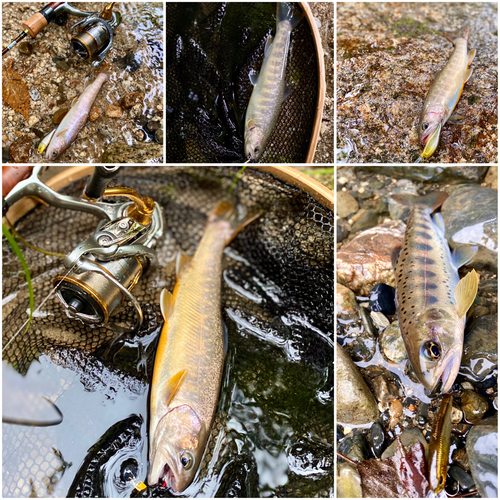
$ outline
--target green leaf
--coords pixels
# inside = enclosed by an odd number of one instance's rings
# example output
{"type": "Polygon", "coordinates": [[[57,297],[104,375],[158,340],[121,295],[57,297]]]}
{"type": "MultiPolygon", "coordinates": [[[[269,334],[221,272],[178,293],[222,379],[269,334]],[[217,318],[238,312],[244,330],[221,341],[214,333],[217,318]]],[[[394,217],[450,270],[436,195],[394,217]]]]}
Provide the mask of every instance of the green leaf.
{"type": "Polygon", "coordinates": [[[18,258],[22,266],[24,271],[29,292],[30,308],[30,313],[28,323],[25,332],[29,329],[32,320],[34,309],[34,295],[30,272],[25,260],[22,252],[14,238],[11,234],[8,229],[2,221],[2,231],[4,236],[9,243],[13,251],[18,258]]]}

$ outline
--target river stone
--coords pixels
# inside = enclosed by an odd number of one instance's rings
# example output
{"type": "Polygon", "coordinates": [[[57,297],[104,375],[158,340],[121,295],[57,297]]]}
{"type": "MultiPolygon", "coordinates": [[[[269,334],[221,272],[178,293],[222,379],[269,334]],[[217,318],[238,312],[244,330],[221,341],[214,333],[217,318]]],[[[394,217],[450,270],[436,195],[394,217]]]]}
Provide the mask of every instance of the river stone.
{"type": "Polygon", "coordinates": [[[40,100],[41,96],[39,90],[35,88],[29,91],[30,96],[33,101],[37,101],[40,100]]]}
{"type": "MultiPolygon", "coordinates": [[[[399,437],[403,446],[407,447],[411,447],[418,441],[423,445],[426,459],[428,455],[428,444],[421,430],[416,427],[404,430],[399,437]]],[[[382,454],[381,458],[383,460],[393,456],[398,448],[396,439],[382,454]]]]}
{"type": "Polygon", "coordinates": [[[336,365],[336,385],[337,407],[337,421],[343,424],[350,425],[361,425],[375,422],[379,417],[379,412],[376,400],[359,372],[357,367],[341,346],[337,344],[335,367],[336,365]]]}
{"type": "Polygon", "coordinates": [[[498,247],[497,236],[498,216],[497,211],[498,201],[497,190],[475,185],[466,185],[460,187],[450,195],[443,205],[441,211],[445,224],[447,240],[452,248],[465,244],[478,246],[478,251],[472,262],[477,266],[489,267],[493,269],[497,268],[498,247]]]}
{"type": "Polygon", "coordinates": [[[487,175],[485,176],[484,183],[485,183],[487,187],[489,187],[493,189],[498,189],[498,167],[496,166],[491,166],[488,171],[487,175]]]}
{"type": "Polygon", "coordinates": [[[360,317],[360,309],[358,304],[356,298],[355,294],[350,290],[341,284],[337,284],[336,294],[336,298],[337,314],[339,319],[347,321],[351,320],[358,320],[360,317]]]}
{"type": "Polygon", "coordinates": [[[379,422],[375,422],[372,426],[370,430],[370,444],[371,450],[373,454],[376,458],[380,458],[380,457],[385,446],[385,437],[383,429],[379,422]]]}
{"type": "Polygon", "coordinates": [[[470,390],[465,390],[461,397],[461,407],[463,411],[466,421],[473,424],[480,422],[484,415],[488,410],[489,405],[487,399],[480,395],[474,391],[470,390]]]}
{"type": "Polygon", "coordinates": [[[342,247],[337,254],[337,272],[338,282],[346,286],[356,294],[364,296],[368,295],[373,286],[379,283],[385,283],[391,286],[395,285],[393,268],[391,258],[394,249],[402,245],[404,240],[405,224],[400,221],[389,221],[361,233],[342,247]]]}
{"type": "Polygon", "coordinates": [[[345,219],[337,218],[336,223],[336,231],[337,243],[339,243],[345,240],[349,235],[350,230],[350,226],[349,224],[345,219]]]}
{"type": "Polygon", "coordinates": [[[398,364],[403,362],[407,358],[407,354],[403,339],[399,325],[399,321],[394,321],[384,331],[379,334],[379,344],[381,352],[385,359],[390,362],[398,364]]]}
{"type": "Polygon", "coordinates": [[[17,48],[20,53],[24,55],[32,55],[33,53],[33,46],[30,42],[26,41],[23,41],[18,44],[17,48]]]}
{"type": "MultiPolygon", "coordinates": [[[[338,442],[337,451],[343,455],[358,463],[368,459],[369,455],[369,446],[366,438],[363,432],[359,429],[355,429],[338,442]]],[[[338,461],[342,461],[342,457],[338,457],[338,461]]]]}
{"type": "Polygon", "coordinates": [[[159,163],[163,162],[163,148],[160,144],[140,142],[129,146],[127,143],[116,143],[110,145],[103,155],[101,161],[105,163],[159,163]]]}
{"type": "Polygon", "coordinates": [[[471,428],[467,436],[466,443],[466,448],[472,475],[475,481],[476,486],[482,498],[498,498],[498,424],[497,415],[486,419],[471,428]]]}
{"type": "Polygon", "coordinates": [[[105,115],[108,117],[115,118],[119,118],[122,116],[123,112],[121,107],[120,106],[108,105],[105,110],[105,115]]]}
{"type": "Polygon", "coordinates": [[[69,109],[65,108],[61,109],[60,109],[53,114],[52,120],[53,124],[58,125],[61,123],[65,115],[68,113],[69,109]]]}
{"type": "Polygon", "coordinates": [[[352,217],[353,223],[351,230],[352,233],[356,233],[373,227],[377,225],[378,221],[378,214],[375,210],[367,209],[361,209],[356,215],[352,217]]]}
{"type": "Polygon", "coordinates": [[[497,336],[498,326],[498,317],[495,315],[487,315],[476,319],[472,325],[464,341],[464,349],[461,364],[460,372],[468,377],[476,381],[482,381],[498,369],[498,340],[497,336]]]}
{"type": "Polygon", "coordinates": [[[13,163],[26,163],[29,159],[32,152],[32,140],[30,136],[26,135],[23,135],[13,142],[12,142],[9,148],[10,161],[13,163]]]}
{"type": "Polygon", "coordinates": [[[342,218],[346,218],[355,213],[359,210],[359,205],[357,200],[350,194],[344,191],[337,191],[337,213],[338,217],[342,218]]]}
{"type": "Polygon", "coordinates": [[[128,92],[125,96],[123,96],[120,102],[121,105],[123,109],[129,109],[138,104],[142,104],[142,103],[144,99],[144,93],[139,91],[128,92]]]}
{"type": "Polygon", "coordinates": [[[362,498],[361,481],[357,468],[350,464],[346,463],[339,463],[337,465],[337,498],[362,498]]]}
{"type": "Polygon", "coordinates": [[[395,178],[409,179],[421,182],[446,183],[460,183],[467,181],[476,183],[480,182],[486,174],[488,167],[467,166],[454,166],[451,170],[450,167],[437,166],[412,166],[411,168],[399,166],[383,167],[358,167],[359,169],[368,171],[373,174],[383,174],[395,178]]]}

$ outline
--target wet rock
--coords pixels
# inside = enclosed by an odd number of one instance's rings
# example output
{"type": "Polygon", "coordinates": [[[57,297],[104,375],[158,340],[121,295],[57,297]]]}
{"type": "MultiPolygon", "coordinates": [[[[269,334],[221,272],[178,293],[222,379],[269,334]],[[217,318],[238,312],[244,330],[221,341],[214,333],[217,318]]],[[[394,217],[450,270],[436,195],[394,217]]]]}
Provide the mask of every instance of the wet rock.
{"type": "Polygon", "coordinates": [[[125,143],[121,143],[111,144],[109,148],[103,154],[101,161],[105,163],[161,163],[163,160],[163,148],[160,144],[148,143],[137,143],[130,146],[125,143]]]}
{"type": "Polygon", "coordinates": [[[452,465],[448,472],[463,488],[470,488],[474,485],[474,481],[470,474],[469,474],[460,467],[456,465],[452,465]]]}
{"type": "Polygon", "coordinates": [[[26,163],[29,159],[32,152],[32,142],[31,138],[27,135],[23,135],[10,144],[9,150],[10,161],[14,163],[26,163]]]}
{"type": "Polygon", "coordinates": [[[121,107],[112,105],[108,105],[106,108],[105,113],[107,117],[114,118],[119,118],[122,116],[123,112],[121,107]]]}
{"type": "Polygon", "coordinates": [[[56,125],[60,124],[64,117],[67,113],[70,110],[66,108],[63,108],[56,111],[52,118],[52,123],[56,125]]]}
{"type": "Polygon", "coordinates": [[[143,121],[143,107],[139,104],[134,105],[129,111],[129,117],[134,120],[139,121],[143,121]]]}
{"type": "Polygon", "coordinates": [[[381,352],[385,359],[393,363],[400,364],[407,358],[407,354],[398,321],[395,321],[379,334],[379,344],[381,352]]]}
{"type": "Polygon", "coordinates": [[[34,128],[33,127],[32,132],[40,139],[41,139],[47,135],[47,133],[45,133],[38,129],[34,128]]]}
{"type": "Polygon", "coordinates": [[[163,145],[164,138],[164,134],[163,129],[160,129],[155,132],[155,138],[156,142],[162,145],[163,145]]]}
{"type": "Polygon", "coordinates": [[[29,91],[30,96],[33,101],[37,101],[40,100],[41,96],[39,90],[35,88],[29,91]]]}
{"type": "Polygon", "coordinates": [[[377,225],[378,221],[378,214],[375,210],[365,209],[361,209],[353,218],[353,224],[351,230],[352,233],[354,233],[368,229],[373,227],[377,225]]]}
{"type": "Polygon", "coordinates": [[[129,109],[136,105],[141,104],[143,104],[142,103],[144,99],[144,93],[139,91],[135,91],[129,93],[122,97],[120,104],[123,109],[129,109]]]}
{"type": "Polygon", "coordinates": [[[361,171],[370,169],[371,173],[383,174],[393,178],[399,178],[421,182],[444,183],[449,183],[453,184],[460,183],[467,181],[474,183],[480,182],[486,174],[488,167],[478,166],[461,166],[455,165],[452,169],[441,166],[412,166],[411,168],[399,166],[387,167],[366,167],[360,166],[361,171]]]}
{"type": "Polygon", "coordinates": [[[460,409],[453,406],[452,408],[451,417],[451,421],[453,424],[457,424],[461,422],[463,417],[463,413],[460,409]]]}
{"type": "Polygon", "coordinates": [[[471,390],[465,390],[461,398],[461,405],[466,421],[473,424],[479,423],[488,409],[488,401],[482,396],[471,390]]]}
{"type": "Polygon", "coordinates": [[[375,329],[371,319],[369,316],[366,308],[360,308],[357,317],[353,315],[350,319],[344,320],[339,317],[337,334],[340,341],[341,340],[348,355],[355,361],[361,361],[366,362],[374,357],[376,350],[376,344],[375,329]]]}
{"type": "Polygon", "coordinates": [[[29,117],[28,123],[31,128],[33,126],[40,121],[39,117],[35,115],[33,115],[29,117]]]}
{"type": "Polygon", "coordinates": [[[154,121],[149,121],[146,125],[146,130],[147,128],[148,132],[152,133],[156,132],[159,128],[159,123],[154,121]]]}
{"type": "Polygon", "coordinates": [[[134,53],[131,49],[124,57],[118,57],[112,60],[121,69],[125,69],[130,72],[134,72],[138,70],[142,63],[142,55],[134,53]]]}
{"type": "Polygon", "coordinates": [[[380,329],[386,329],[390,324],[389,320],[387,318],[383,313],[375,311],[370,311],[370,316],[372,320],[379,328],[380,329]]]}
{"type": "Polygon", "coordinates": [[[357,302],[355,294],[350,290],[346,287],[340,284],[337,284],[336,295],[336,302],[338,318],[345,321],[353,320],[357,320],[360,316],[360,309],[357,302]]]}
{"type": "Polygon", "coordinates": [[[478,251],[472,262],[477,266],[484,266],[497,269],[498,245],[497,239],[498,219],[497,211],[498,199],[498,191],[493,189],[475,185],[466,185],[460,187],[452,193],[442,206],[441,212],[445,223],[447,240],[452,248],[464,244],[478,246],[478,251]]]}
{"type": "MultiPolygon", "coordinates": [[[[381,375],[376,377],[371,380],[374,394],[375,398],[381,403],[389,403],[394,401],[403,396],[402,392],[395,382],[388,376],[381,375]]],[[[401,409],[402,412],[402,406],[401,409]]]]}
{"type": "Polygon", "coordinates": [[[56,58],[55,57],[54,62],[58,68],[65,72],[69,70],[70,68],[70,66],[66,60],[61,60],[56,58]]]}
{"type": "Polygon", "coordinates": [[[336,232],[337,242],[339,243],[343,241],[348,237],[350,230],[350,226],[348,222],[344,219],[338,218],[337,221],[336,228],[336,232]]]}
{"type": "MultiPolygon", "coordinates": [[[[358,429],[355,429],[338,443],[338,452],[356,462],[361,462],[369,458],[369,450],[368,443],[365,436],[362,431],[358,429]]],[[[338,461],[342,460],[339,456],[338,461]]]]}
{"type": "Polygon", "coordinates": [[[465,448],[460,448],[462,449],[455,449],[452,454],[452,461],[457,464],[463,469],[465,470],[469,470],[470,468],[468,458],[468,456],[465,448]]]}
{"type": "Polygon", "coordinates": [[[21,41],[17,46],[18,51],[22,54],[28,56],[33,54],[33,46],[30,42],[26,41],[21,41]]]}
{"type": "Polygon", "coordinates": [[[402,221],[390,221],[363,232],[347,243],[337,253],[337,271],[338,281],[359,295],[367,296],[375,284],[385,283],[394,287],[394,272],[391,260],[391,255],[395,248],[402,245],[404,239],[405,225],[402,221]]]}
{"type": "Polygon", "coordinates": [[[10,161],[10,157],[9,152],[6,148],[2,147],[2,162],[8,162],[10,161]]]}
{"type": "Polygon", "coordinates": [[[347,218],[351,215],[355,213],[359,210],[359,204],[357,200],[350,194],[344,191],[337,191],[337,213],[338,217],[343,218],[347,218]]]}
{"type": "Polygon", "coordinates": [[[472,312],[472,316],[475,318],[477,318],[488,315],[489,314],[489,310],[488,307],[482,306],[474,306],[472,312]]]}
{"type": "Polygon", "coordinates": [[[343,424],[352,425],[360,425],[370,423],[376,421],[379,417],[379,412],[376,400],[359,372],[357,367],[346,353],[341,346],[337,346],[335,363],[336,369],[337,420],[343,424]]]}
{"type": "Polygon", "coordinates": [[[372,426],[370,430],[370,444],[371,450],[373,454],[376,458],[380,458],[385,447],[385,437],[383,429],[379,422],[375,422],[372,426]]]}
{"type": "Polygon", "coordinates": [[[133,137],[138,141],[143,141],[145,140],[147,136],[143,129],[138,129],[133,132],[133,137]]]}
{"type": "Polygon", "coordinates": [[[487,175],[485,176],[484,183],[485,183],[487,187],[494,189],[498,189],[498,167],[496,166],[491,166],[488,171],[487,175]]]}
{"type": "Polygon", "coordinates": [[[381,312],[386,315],[391,315],[395,314],[396,310],[395,299],[395,290],[394,288],[383,283],[379,283],[373,287],[370,291],[369,296],[369,301],[370,307],[372,311],[381,312]]]}
{"type": "Polygon", "coordinates": [[[288,448],[287,453],[290,470],[295,474],[317,479],[332,469],[334,462],[334,449],[333,444],[328,443],[309,433],[307,436],[294,436],[293,443],[288,448]]]}
{"type": "Polygon", "coordinates": [[[395,400],[390,403],[389,411],[389,415],[390,419],[389,425],[391,429],[395,427],[399,422],[399,420],[403,413],[403,406],[401,401],[399,400],[395,400]]]}
{"type": "Polygon", "coordinates": [[[471,472],[480,495],[484,498],[498,498],[498,421],[496,416],[487,418],[479,424],[472,427],[467,436],[466,443],[466,448],[469,459],[471,472]]]}
{"type": "Polygon", "coordinates": [[[337,498],[362,498],[361,480],[357,469],[352,465],[344,462],[344,463],[337,463],[337,498]]]}
{"type": "MultiPolygon", "coordinates": [[[[428,455],[428,444],[422,432],[419,428],[414,427],[409,429],[404,430],[399,437],[403,446],[408,448],[411,447],[418,441],[423,445],[426,459],[428,455]]],[[[392,456],[395,454],[398,448],[397,441],[393,441],[393,442],[383,453],[381,457],[383,460],[392,456]]]]}
{"type": "Polygon", "coordinates": [[[498,369],[498,341],[497,337],[498,325],[498,317],[495,315],[486,315],[475,320],[464,340],[464,349],[462,358],[460,371],[476,381],[483,381],[495,371],[498,369]]]}
{"type": "Polygon", "coordinates": [[[96,121],[100,116],[101,116],[102,112],[101,108],[97,107],[98,106],[93,106],[91,109],[89,116],[89,121],[92,122],[96,121]]]}

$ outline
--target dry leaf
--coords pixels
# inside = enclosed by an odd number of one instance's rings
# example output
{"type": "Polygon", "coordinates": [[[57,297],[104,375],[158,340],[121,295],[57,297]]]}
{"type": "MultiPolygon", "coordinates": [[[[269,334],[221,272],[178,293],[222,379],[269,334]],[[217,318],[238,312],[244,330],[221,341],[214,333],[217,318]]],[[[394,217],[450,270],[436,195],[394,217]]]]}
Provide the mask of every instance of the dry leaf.
{"type": "Polygon", "coordinates": [[[21,75],[13,68],[13,60],[9,59],[3,67],[2,78],[2,98],[13,110],[23,115],[28,123],[29,118],[30,98],[29,91],[26,84],[22,79],[21,75]]]}

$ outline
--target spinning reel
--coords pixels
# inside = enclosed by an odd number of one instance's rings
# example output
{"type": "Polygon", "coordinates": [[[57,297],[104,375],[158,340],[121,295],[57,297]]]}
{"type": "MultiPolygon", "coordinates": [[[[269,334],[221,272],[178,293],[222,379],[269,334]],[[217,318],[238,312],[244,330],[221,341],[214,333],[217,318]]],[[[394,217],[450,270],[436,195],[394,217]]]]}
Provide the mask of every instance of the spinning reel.
{"type": "Polygon", "coordinates": [[[64,265],[68,272],[55,278],[54,282],[55,292],[64,309],[71,317],[78,318],[87,323],[99,325],[106,323],[118,305],[125,299],[133,305],[136,313],[135,329],[139,328],[143,320],[143,313],[139,303],[131,291],[146,270],[156,268],[157,259],[154,247],[164,232],[164,222],[162,210],[151,198],[142,196],[132,189],[123,187],[107,187],[108,183],[116,174],[119,167],[97,167],[86,185],[81,198],[62,195],[46,186],[39,178],[42,167],[34,167],[32,175],[15,186],[5,198],[5,202],[10,205],[24,196],[33,196],[59,208],[88,212],[98,217],[99,221],[95,233],[80,244],[64,258],[64,265]],[[112,203],[102,200],[111,197],[125,197],[128,201],[112,203]]]}

